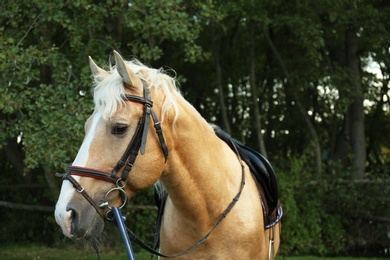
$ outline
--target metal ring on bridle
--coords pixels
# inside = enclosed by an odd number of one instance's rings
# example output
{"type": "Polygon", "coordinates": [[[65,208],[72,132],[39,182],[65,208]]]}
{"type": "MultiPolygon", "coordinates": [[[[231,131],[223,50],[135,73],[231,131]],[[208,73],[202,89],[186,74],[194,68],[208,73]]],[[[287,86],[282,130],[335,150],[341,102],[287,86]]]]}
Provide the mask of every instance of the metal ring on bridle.
{"type": "MultiPolygon", "coordinates": [[[[107,202],[107,199],[109,194],[114,191],[118,190],[121,194],[123,202],[121,206],[118,208],[121,209],[126,205],[127,201],[128,197],[127,199],[126,193],[123,188],[119,187],[115,187],[117,188],[113,188],[109,190],[106,194],[104,198],[104,201],[107,202]]],[[[106,206],[110,209],[112,209],[112,207],[107,203],[106,206]]]]}
{"type": "Polygon", "coordinates": [[[124,181],[123,186],[120,182],[123,180],[120,178],[118,178],[116,182],[117,189],[118,188],[123,189],[125,187],[126,183],[124,181]]]}
{"type": "Polygon", "coordinates": [[[115,217],[111,209],[106,212],[106,216],[107,220],[111,222],[115,220],[115,217]]]}

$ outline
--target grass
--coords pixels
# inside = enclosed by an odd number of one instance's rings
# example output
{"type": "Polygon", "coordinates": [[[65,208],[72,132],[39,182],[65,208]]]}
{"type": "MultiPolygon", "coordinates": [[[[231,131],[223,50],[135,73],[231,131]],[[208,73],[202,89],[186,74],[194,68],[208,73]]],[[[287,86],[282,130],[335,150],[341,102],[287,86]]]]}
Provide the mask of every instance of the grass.
{"type": "MultiPolygon", "coordinates": [[[[0,246],[0,259],[19,260],[25,259],[38,260],[68,260],[72,259],[89,260],[96,260],[97,258],[96,253],[79,247],[68,245],[56,248],[37,245],[28,245],[24,246],[17,245],[13,246],[0,246]]],[[[290,257],[284,257],[278,256],[275,260],[352,260],[383,260],[383,258],[367,258],[345,257],[320,257],[312,256],[290,257]]],[[[118,260],[127,260],[127,256],[124,248],[117,248],[113,250],[109,250],[100,253],[100,258],[103,260],[113,259],[118,260]]],[[[135,254],[136,260],[145,260],[149,259],[149,254],[144,251],[143,252],[135,254]]],[[[154,259],[158,259],[155,256],[154,259]]]]}
{"type": "MultiPolygon", "coordinates": [[[[55,248],[44,246],[34,245],[22,246],[18,245],[16,246],[0,247],[0,259],[19,260],[26,259],[37,260],[41,259],[48,260],[68,260],[72,259],[89,260],[96,260],[97,256],[95,252],[81,248],[68,246],[64,247],[55,248]]],[[[99,255],[101,260],[111,259],[122,260],[126,260],[127,256],[125,250],[119,251],[112,250],[107,252],[100,252],[99,255]]],[[[142,260],[146,260],[148,256],[144,254],[145,255],[136,254],[136,259],[142,260]]]]}
{"type": "MultiPolygon", "coordinates": [[[[356,257],[344,257],[346,256],[340,257],[328,257],[310,256],[292,256],[290,257],[285,257],[286,260],[327,260],[382,260],[385,258],[374,258],[356,257]]],[[[277,255],[276,260],[283,260],[283,257],[278,256],[277,255]]]]}

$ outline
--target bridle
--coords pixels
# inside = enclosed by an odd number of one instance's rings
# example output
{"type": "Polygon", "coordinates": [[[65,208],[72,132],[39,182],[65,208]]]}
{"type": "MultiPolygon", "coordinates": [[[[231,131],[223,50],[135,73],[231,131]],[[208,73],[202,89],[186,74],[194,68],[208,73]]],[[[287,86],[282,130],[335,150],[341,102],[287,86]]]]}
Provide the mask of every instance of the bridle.
{"type": "MultiPolygon", "coordinates": [[[[108,216],[111,211],[111,207],[107,200],[109,194],[114,191],[118,191],[121,193],[123,202],[119,209],[123,208],[127,202],[127,197],[124,189],[126,180],[131,170],[139,152],[144,155],[145,150],[150,120],[150,115],[154,121],[154,125],[164,156],[165,162],[167,161],[168,151],[162,131],[161,124],[152,108],[153,104],[147,83],[141,79],[143,85],[144,97],[126,94],[122,96],[122,100],[137,102],[144,105],[143,114],[140,119],[134,134],[127,148],[121,158],[117,163],[111,173],[91,168],[76,166],[68,166],[65,173],[56,173],[56,177],[61,177],[65,180],[68,180],[81,195],[94,207],[97,212],[103,219],[113,220],[113,218],[108,216]],[[90,197],[82,186],[76,180],[73,175],[98,179],[116,184],[116,187],[109,190],[104,197],[103,202],[99,205],[90,197]],[[105,216],[101,213],[101,209],[107,207],[109,208],[105,216]],[[118,176],[119,171],[124,167],[122,175],[118,176]]],[[[245,168],[236,146],[234,142],[230,139],[233,147],[241,166],[241,181],[239,190],[235,196],[219,217],[216,222],[206,235],[190,247],[180,253],[173,255],[165,255],[148,246],[137,237],[131,230],[127,229],[131,237],[131,240],[135,240],[140,246],[154,255],[167,258],[174,258],[186,254],[204,243],[210,235],[219,225],[222,221],[230,212],[239,199],[245,185],[245,168]]]]}
{"type": "Polygon", "coordinates": [[[68,180],[81,195],[94,207],[97,212],[104,220],[107,215],[105,216],[101,213],[101,209],[106,207],[111,208],[107,200],[109,194],[114,191],[119,191],[122,197],[122,205],[118,208],[123,208],[127,202],[127,197],[124,189],[125,183],[136,159],[139,152],[143,155],[145,151],[150,119],[152,117],[154,125],[161,147],[166,162],[168,155],[168,151],[162,131],[161,124],[152,108],[153,104],[147,83],[142,78],[141,80],[143,87],[143,97],[127,94],[122,95],[122,100],[140,103],[144,105],[143,114],[139,120],[136,130],[131,140],[124,153],[111,172],[111,173],[91,168],[76,166],[68,166],[65,173],[56,173],[56,177],[61,177],[65,180],[68,180]],[[104,197],[103,202],[99,205],[92,199],[81,185],[77,181],[72,175],[93,178],[113,183],[117,186],[109,190],[104,197]],[[123,167],[124,169],[122,175],[118,177],[118,174],[123,167]]]}

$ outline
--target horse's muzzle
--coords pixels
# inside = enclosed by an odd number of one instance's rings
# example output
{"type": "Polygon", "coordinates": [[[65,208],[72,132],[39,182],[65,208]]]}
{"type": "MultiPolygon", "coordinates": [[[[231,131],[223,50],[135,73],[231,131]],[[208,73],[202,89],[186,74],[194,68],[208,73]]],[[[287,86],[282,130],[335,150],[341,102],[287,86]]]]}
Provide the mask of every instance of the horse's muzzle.
{"type": "Polygon", "coordinates": [[[102,232],[104,228],[104,222],[100,215],[96,211],[89,203],[82,203],[74,204],[73,205],[71,201],[64,209],[56,208],[56,222],[60,225],[65,236],[75,240],[86,239],[90,239],[99,236],[102,232]]]}

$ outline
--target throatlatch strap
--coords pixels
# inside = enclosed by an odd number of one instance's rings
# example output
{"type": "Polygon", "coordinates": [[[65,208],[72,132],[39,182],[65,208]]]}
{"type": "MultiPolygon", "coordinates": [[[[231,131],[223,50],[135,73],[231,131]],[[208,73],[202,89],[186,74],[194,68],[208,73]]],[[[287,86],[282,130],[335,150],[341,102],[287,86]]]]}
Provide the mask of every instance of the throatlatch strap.
{"type": "Polygon", "coordinates": [[[158,119],[154,111],[152,110],[151,109],[152,120],[153,118],[154,125],[158,138],[160,142],[163,153],[164,154],[165,162],[167,161],[168,153],[168,149],[164,139],[163,132],[161,127],[161,123],[158,119]]]}

